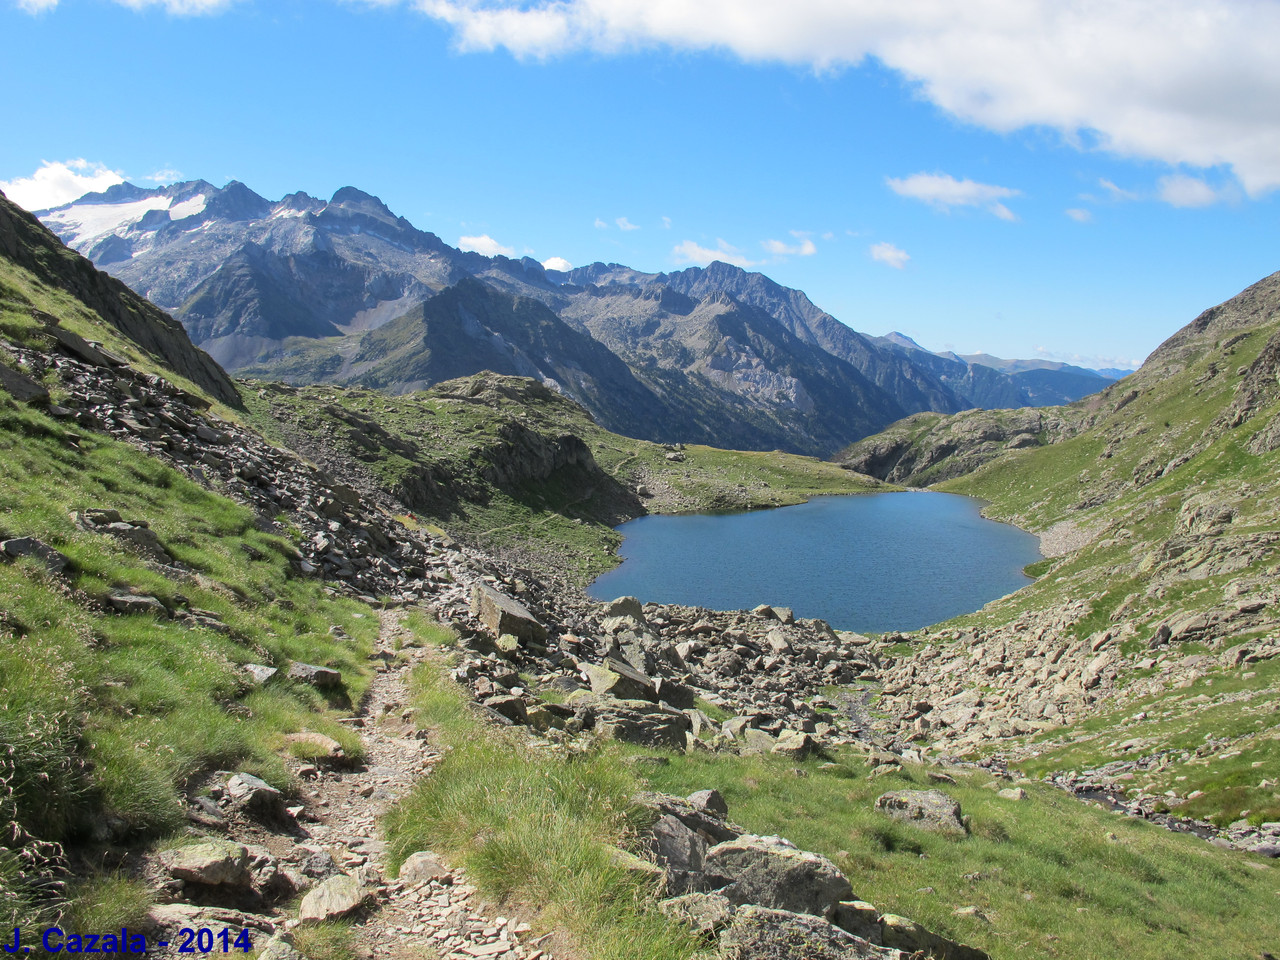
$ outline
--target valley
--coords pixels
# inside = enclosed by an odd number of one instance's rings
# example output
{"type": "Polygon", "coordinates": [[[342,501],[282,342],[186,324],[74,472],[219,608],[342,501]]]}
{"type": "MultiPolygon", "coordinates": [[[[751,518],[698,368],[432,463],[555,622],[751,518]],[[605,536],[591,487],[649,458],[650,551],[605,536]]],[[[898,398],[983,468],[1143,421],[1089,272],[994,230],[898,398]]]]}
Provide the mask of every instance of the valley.
{"type": "MultiPolygon", "coordinates": [[[[541,266],[453,251],[357,192],[268,204],[238,185],[217,191],[199,183],[159,192],[118,189],[107,200],[134,205],[139,218],[114,242],[64,210],[62,228],[132,284],[183,220],[207,216],[233,277],[173,266],[181,325],[67,249],[23,211],[0,199],[0,717],[8,750],[0,760],[0,911],[6,925],[171,930],[183,924],[249,931],[260,956],[322,960],[407,956],[551,958],[1096,957],[1266,957],[1279,942],[1275,564],[1280,279],[1271,277],[1176,332],[1137,373],[1063,407],[977,410],[903,344],[878,346],[769,280],[723,264],[657,278],[602,264],[550,278],[541,266]],[[583,586],[614,561],[617,522],[648,513],[749,509],[931,483],[987,500],[989,514],[1044,536],[1036,583],[965,617],[915,631],[866,636],[766,604],[734,611],[585,597],[583,586]],[[318,255],[326,223],[361,245],[391,235],[442,271],[404,277],[376,307],[433,292],[379,326],[249,330],[262,348],[233,380],[191,342],[230,349],[247,315],[230,321],[220,290],[285,291],[276,252],[255,261],[229,223],[253,223],[262,249],[274,222],[313,230],[290,270],[318,255]],[[471,317],[510,368],[468,371],[447,355],[471,317]],[[868,401],[834,427],[804,406],[857,388],[868,401]],[[354,346],[379,337],[406,362],[356,371],[354,346]],[[735,428],[769,448],[736,452],[697,443],[735,428]],[[654,430],[611,431],[652,396],[654,430]],[[272,350],[283,353],[303,383],[273,380],[272,350]],[[627,329],[680,328],[669,337],[625,342],[627,329]]],[[[327,305],[364,304],[367,276],[329,297],[327,305]]],[[[953,360],[956,380],[994,368],[953,360]]]]}

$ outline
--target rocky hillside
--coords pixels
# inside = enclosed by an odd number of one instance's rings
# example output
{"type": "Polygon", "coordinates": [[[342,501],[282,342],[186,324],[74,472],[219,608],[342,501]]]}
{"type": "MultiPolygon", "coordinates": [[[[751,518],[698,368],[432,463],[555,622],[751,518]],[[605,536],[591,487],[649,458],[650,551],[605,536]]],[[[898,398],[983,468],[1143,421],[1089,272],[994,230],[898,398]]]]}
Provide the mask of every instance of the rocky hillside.
{"type": "Polygon", "coordinates": [[[966,412],[951,418],[913,418],[854,446],[844,461],[876,475],[975,495],[990,501],[989,514],[1041,533],[1047,560],[1037,566],[1038,583],[942,631],[905,637],[912,649],[885,673],[888,715],[916,724],[918,734],[944,752],[986,749],[1003,737],[1007,753],[1070,785],[1107,793],[1147,815],[1167,810],[1234,830],[1234,841],[1272,849],[1261,824],[1280,819],[1274,763],[1274,708],[1280,697],[1272,658],[1280,654],[1280,610],[1273,577],[1280,530],[1277,358],[1280,341],[1280,275],[1273,275],[1205,313],[1167,340],[1138,372],[1081,403],[1022,414],[966,412]]]}
{"type": "Polygon", "coordinates": [[[601,423],[636,437],[824,455],[913,412],[1038,404],[1099,389],[1106,381],[1042,370],[1037,376],[1062,382],[1031,389],[993,368],[858,334],[813,304],[803,293],[721,262],[668,274],[647,274],[616,265],[595,264],[567,272],[547,271],[537,261],[463,253],[396,216],[376,198],[347,186],[326,202],[298,193],[273,203],[234,182],[221,189],[195,180],[149,191],[125,183],[40,214],[64,240],[181,320],[195,341],[228,369],[299,383],[332,382],[406,390],[486,369],[544,379],[588,407],[601,423]],[[616,382],[627,396],[615,398],[599,384],[616,382]]]}

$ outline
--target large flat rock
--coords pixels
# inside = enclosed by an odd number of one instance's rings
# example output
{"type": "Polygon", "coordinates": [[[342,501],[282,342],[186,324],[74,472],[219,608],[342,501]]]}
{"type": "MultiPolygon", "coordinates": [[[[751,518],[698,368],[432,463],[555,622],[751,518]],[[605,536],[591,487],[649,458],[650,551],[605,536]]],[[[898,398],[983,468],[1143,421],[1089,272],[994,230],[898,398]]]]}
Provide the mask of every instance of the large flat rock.
{"type": "Polygon", "coordinates": [[[547,641],[547,630],[524,605],[487,584],[477,583],[473,588],[471,600],[471,611],[497,638],[507,633],[526,643],[543,644],[547,641]]]}
{"type": "Polygon", "coordinates": [[[708,851],[704,860],[704,870],[708,877],[722,877],[730,882],[719,891],[735,904],[752,904],[773,909],[822,916],[839,902],[853,899],[852,887],[848,879],[827,859],[817,854],[801,850],[785,839],[745,834],[733,840],[718,844],[708,851]]]}

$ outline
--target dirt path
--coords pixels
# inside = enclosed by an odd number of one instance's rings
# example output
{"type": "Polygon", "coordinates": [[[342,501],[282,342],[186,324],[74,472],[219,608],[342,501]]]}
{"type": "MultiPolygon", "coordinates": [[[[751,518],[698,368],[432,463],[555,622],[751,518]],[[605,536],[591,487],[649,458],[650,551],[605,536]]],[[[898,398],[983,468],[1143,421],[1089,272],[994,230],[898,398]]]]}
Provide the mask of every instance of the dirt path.
{"type": "Polygon", "coordinates": [[[366,753],[363,769],[323,771],[307,799],[307,812],[318,821],[307,825],[314,842],[327,846],[349,873],[357,873],[378,890],[378,907],[356,922],[357,952],[368,958],[498,958],[502,960],[554,960],[527,939],[528,927],[516,920],[483,912],[478,895],[460,871],[427,862],[423,880],[387,880],[386,847],[378,827],[380,817],[430,771],[442,757],[414,729],[406,684],[411,668],[429,655],[415,646],[404,649],[405,657],[397,657],[398,642],[407,636],[400,609],[383,611],[377,656],[379,671],[352,723],[360,732],[366,753]]]}

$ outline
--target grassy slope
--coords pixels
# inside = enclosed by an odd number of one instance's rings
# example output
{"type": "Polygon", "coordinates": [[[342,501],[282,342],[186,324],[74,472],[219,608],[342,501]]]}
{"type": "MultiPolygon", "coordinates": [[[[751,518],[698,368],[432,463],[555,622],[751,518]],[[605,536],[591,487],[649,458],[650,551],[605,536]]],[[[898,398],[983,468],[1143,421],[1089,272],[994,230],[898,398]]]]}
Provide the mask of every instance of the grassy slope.
{"type": "Polygon", "coordinates": [[[575,582],[584,583],[617,563],[614,551],[620,539],[611,526],[641,513],[752,509],[798,503],[814,495],[858,493],[885,486],[817,459],[781,453],[734,452],[699,446],[685,447],[683,463],[666,460],[669,448],[611,433],[595,425],[581,407],[529,382],[483,374],[401,397],[331,386],[293,388],[263,384],[245,391],[253,422],[264,432],[306,450],[321,450],[341,458],[447,531],[493,551],[550,559],[575,582]],[[551,439],[571,434],[584,440],[606,478],[580,470],[560,470],[546,478],[511,484],[497,484],[482,475],[514,434],[526,431],[551,439]],[[642,502],[633,491],[643,482],[654,496],[642,502]],[[474,383],[497,385],[472,398],[474,383]]]}
{"type": "MultiPolygon", "coordinates": [[[[1001,958],[1095,958],[1101,956],[1158,960],[1179,955],[1226,959],[1253,956],[1280,938],[1274,871],[1258,868],[1244,856],[1080,803],[1055,790],[1028,783],[1028,800],[1006,800],[987,787],[987,774],[954,771],[958,782],[945,788],[972,818],[970,836],[951,840],[891,821],[873,810],[875,797],[891,789],[929,789],[928,770],[908,766],[902,773],[870,779],[865,759],[846,753],[799,763],[769,756],[685,755],[611,745],[566,758],[545,747],[530,749],[515,735],[496,732],[470,714],[462,691],[443,677],[442,666],[426,666],[417,673],[417,716],[453,749],[432,777],[422,782],[387,824],[398,857],[428,846],[460,859],[486,892],[540,915],[543,928],[568,930],[592,958],[691,957],[696,949],[637,902],[637,885],[607,859],[601,843],[624,842],[642,821],[627,800],[636,789],[650,788],[681,795],[714,786],[726,796],[732,819],[751,832],[781,835],[829,857],[850,877],[856,895],[1001,958]],[[979,906],[988,921],[953,914],[961,906],[979,906]],[[655,754],[667,760],[664,765],[631,762],[655,754]]],[[[427,625],[422,633],[436,643],[449,640],[427,625]]]]}
{"type": "MultiPolygon", "coordinates": [[[[1276,559],[1269,546],[1244,551],[1239,565],[1224,560],[1251,537],[1280,532],[1280,452],[1250,453],[1249,442],[1280,413],[1280,404],[1264,404],[1235,429],[1225,429],[1218,418],[1238,394],[1243,371],[1259,356],[1277,327],[1269,320],[1203,339],[1195,348],[1109,388],[1096,400],[1058,411],[1086,428],[1078,436],[1047,446],[1009,452],[967,476],[941,483],[938,488],[990,500],[988,515],[1040,532],[1067,521],[1094,533],[1094,539],[1077,553],[1036,566],[1042,579],[1022,591],[952,625],[994,625],[1084,599],[1089,607],[1072,628],[1081,639],[1106,628],[1123,631],[1126,653],[1142,650],[1160,622],[1197,612],[1229,610],[1243,599],[1270,602],[1276,559]],[[1221,534],[1195,540],[1187,552],[1180,512],[1190,498],[1232,505],[1236,519],[1221,534]]],[[[1178,811],[1227,823],[1243,814],[1256,823],[1280,818],[1277,715],[1280,687],[1275,669],[1216,669],[1192,688],[1163,691],[1097,717],[1081,727],[1042,735],[1023,752],[1031,755],[1024,768],[1036,774],[1089,769],[1111,761],[1164,753],[1161,771],[1134,779],[1134,789],[1203,793],[1178,811]],[[1195,747],[1224,736],[1231,741],[1198,754],[1195,747]],[[1186,706],[1194,696],[1208,697],[1208,707],[1186,706]],[[1145,709],[1148,720],[1130,719],[1145,709]]],[[[1276,633],[1272,622],[1221,640],[1221,647],[1276,633]]],[[[1174,656],[1212,652],[1194,643],[1175,648],[1174,656]]],[[[1137,683],[1153,672],[1148,669],[1123,678],[1123,683],[1137,683]]]]}
{"type": "MultiPolygon", "coordinates": [[[[0,743],[0,824],[17,823],[35,843],[60,843],[80,857],[102,842],[131,842],[165,834],[185,823],[178,793],[210,769],[249,769],[288,792],[297,789],[279,755],[284,734],[306,728],[328,734],[358,754],[360,744],[334,718],[368,685],[367,653],[377,629],[376,615],[358,603],[328,596],[317,582],[293,578],[289,559],[295,551],[287,535],[260,531],[251,511],[200,487],[131,447],[72,427],[0,395],[0,539],[33,535],[72,561],[64,577],[53,577],[34,559],[0,563],[0,743]],[[117,540],[77,528],[71,514],[87,508],[113,508],[129,519],[147,520],[179,567],[158,566],[117,540]],[[279,682],[254,690],[238,666],[247,662],[281,665],[290,660],[330,664],[344,672],[345,692],[327,700],[308,687],[279,682]],[[103,602],[107,593],[124,590],[154,596],[172,610],[209,610],[228,627],[225,633],[158,616],[115,614],[103,602]],[[331,625],[341,625],[355,641],[342,642],[329,634],[331,625]]],[[[141,369],[158,369],[152,361],[21,271],[6,264],[0,279],[0,334],[19,342],[34,336],[27,302],[61,317],[65,325],[135,359],[141,369]]],[[[22,879],[12,849],[0,848],[0,926],[37,922],[67,907],[59,898],[38,898],[22,879]]],[[[107,878],[84,887],[77,902],[99,930],[135,920],[147,898],[129,883],[107,878]]]]}

